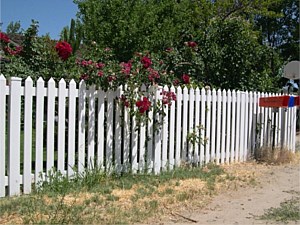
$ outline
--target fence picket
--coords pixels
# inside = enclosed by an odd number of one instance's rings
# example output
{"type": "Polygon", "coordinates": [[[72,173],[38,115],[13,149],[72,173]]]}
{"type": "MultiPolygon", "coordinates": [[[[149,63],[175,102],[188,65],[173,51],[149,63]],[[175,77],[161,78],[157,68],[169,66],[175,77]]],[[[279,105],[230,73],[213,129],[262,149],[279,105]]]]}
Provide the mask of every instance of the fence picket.
{"type": "Polygon", "coordinates": [[[249,136],[249,104],[249,95],[248,91],[246,91],[245,96],[244,102],[245,108],[245,126],[243,130],[244,134],[243,133],[244,141],[244,151],[243,160],[246,161],[248,156],[248,141],[250,137],[249,136]]]}
{"type": "Polygon", "coordinates": [[[31,174],[32,170],[32,121],[33,93],[34,95],[33,83],[32,79],[29,77],[25,80],[25,84],[24,97],[25,95],[24,104],[24,140],[23,161],[23,193],[27,194],[31,192],[32,180],[31,174]]]}
{"type": "Polygon", "coordinates": [[[251,154],[254,155],[254,152],[256,145],[257,131],[256,127],[257,128],[258,111],[258,105],[257,107],[258,101],[257,102],[258,96],[256,92],[254,92],[253,97],[253,111],[252,126],[251,124],[252,128],[251,130],[252,132],[251,150],[251,154]]]}
{"type": "MultiPolygon", "coordinates": [[[[153,114],[153,109],[151,109],[148,113],[149,121],[148,119],[147,128],[147,158],[146,160],[147,164],[146,166],[147,172],[152,172],[154,159],[153,158],[154,151],[153,140],[154,134],[153,125],[154,127],[153,119],[154,121],[153,114]]],[[[150,94],[149,99],[152,103],[154,100],[153,95],[151,95],[150,94]]],[[[154,91],[152,86],[151,88],[150,86],[150,93],[152,93],[154,91]]]]}
{"type": "MultiPolygon", "coordinates": [[[[136,173],[138,169],[138,133],[136,120],[136,116],[132,116],[131,125],[131,153],[130,155],[131,169],[133,173],[136,173]]],[[[134,107],[133,105],[134,111],[138,111],[138,110],[135,104],[134,107]]],[[[136,89],[135,92],[137,91],[136,89]]],[[[130,153],[130,150],[129,151],[130,153]]]]}
{"type": "MultiPolygon", "coordinates": [[[[139,143],[140,143],[139,148],[139,160],[138,158],[139,164],[139,171],[144,171],[145,166],[145,162],[146,144],[146,124],[142,125],[139,130],[140,133],[139,138],[140,138],[139,143]]],[[[141,90],[142,92],[146,92],[146,86],[144,85],[142,85],[141,90]]]]}
{"type": "Polygon", "coordinates": [[[186,87],[183,90],[183,116],[182,133],[182,153],[181,157],[184,162],[187,158],[188,144],[187,138],[188,120],[188,105],[189,101],[188,90],[186,87]]]}
{"type": "MultiPolygon", "coordinates": [[[[157,174],[160,172],[161,168],[161,151],[162,147],[161,144],[162,137],[162,133],[161,129],[157,129],[159,130],[154,130],[154,168],[154,173],[157,174]]],[[[162,120],[162,116],[157,113],[156,112],[155,119],[155,123],[161,124],[162,120]]],[[[157,90],[156,89],[155,95],[155,99],[157,100],[161,100],[161,96],[159,91],[157,90]]]]}
{"type": "Polygon", "coordinates": [[[182,91],[181,87],[178,87],[176,97],[177,95],[176,106],[177,107],[176,114],[176,143],[175,162],[175,166],[180,166],[181,149],[182,137],[182,130],[181,132],[182,126],[182,91]]]}
{"type": "Polygon", "coordinates": [[[35,143],[36,141],[35,148],[35,183],[38,183],[41,179],[43,177],[40,177],[42,172],[43,172],[43,150],[44,131],[43,133],[44,127],[44,95],[45,97],[44,90],[44,80],[40,77],[37,82],[36,93],[36,132],[35,143]]]}
{"type": "Polygon", "coordinates": [[[210,144],[211,148],[210,149],[211,154],[210,157],[211,161],[214,161],[216,158],[216,138],[218,134],[217,133],[216,127],[217,119],[217,103],[218,99],[217,98],[217,94],[215,89],[213,89],[212,92],[212,98],[211,96],[212,101],[211,105],[211,109],[210,113],[208,110],[207,114],[208,112],[211,116],[211,127],[210,144]]]}
{"type": "Polygon", "coordinates": [[[86,85],[84,81],[83,80],[79,83],[78,98],[78,171],[81,172],[84,170],[85,166],[85,123],[86,125],[85,120],[86,115],[85,111],[86,103],[86,85]]]}
{"type": "Polygon", "coordinates": [[[222,90],[218,89],[217,94],[217,125],[217,129],[215,134],[217,138],[216,145],[216,164],[218,165],[220,163],[220,159],[221,143],[221,134],[222,136],[221,129],[221,118],[222,110],[221,112],[222,102],[222,96],[221,91],[222,90]]]}
{"type": "Polygon", "coordinates": [[[94,168],[95,156],[95,98],[96,96],[95,85],[91,85],[88,91],[89,94],[88,99],[88,148],[87,161],[88,165],[87,165],[89,169],[94,168]]]}
{"type": "Polygon", "coordinates": [[[230,139],[232,134],[231,133],[232,129],[231,128],[231,96],[231,92],[229,89],[227,92],[227,111],[226,132],[226,139],[225,156],[225,161],[228,165],[229,164],[230,150],[231,139],[230,139]]]}
{"type": "MultiPolygon", "coordinates": [[[[169,115],[169,107],[167,104],[163,106],[163,111],[165,115],[163,119],[162,134],[162,164],[161,166],[163,170],[165,170],[167,169],[168,161],[168,131],[169,123],[168,119],[169,115]]],[[[164,91],[169,92],[169,88],[166,86],[164,86],[163,89],[164,91]]]]}
{"type": "Polygon", "coordinates": [[[1,74],[0,75],[0,197],[4,197],[5,195],[5,186],[6,186],[5,178],[6,172],[5,174],[6,168],[6,149],[5,151],[6,145],[6,81],[5,77],[1,74]]]}
{"type": "Polygon", "coordinates": [[[227,91],[223,90],[222,95],[222,121],[221,130],[222,128],[221,135],[221,163],[224,164],[225,160],[225,147],[226,149],[225,142],[226,137],[228,134],[226,132],[226,117],[227,103],[226,98],[227,100],[226,92],[227,91]]]}
{"type": "Polygon", "coordinates": [[[107,120],[106,125],[107,123],[106,142],[106,157],[105,162],[106,168],[107,170],[111,170],[113,165],[112,163],[113,155],[113,134],[114,110],[114,98],[113,93],[112,91],[108,91],[107,96],[107,110],[106,114],[107,120]]]}
{"type": "Polygon", "coordinates": [[[105,109],[105,95],[104,91],[100,89],[99,91],[98,89],[98,104],[97,117],[98,121],[97,128],[97,163],[99,167],[103,169],[104,167],[104,151],[105,147],[104,138],[105,137],[104,128],[105,109]]]}
{"type": "Polygon", "coordinates": [[[207,98],[206,105],[206,109],[205,107],[206,115],[206,135],[207,139],[205,149],[205,162],[206,164],[210,162],[210,158],[211,134],[211,100],[211,92],[209,89],[207,92],[206,100],[207,98]]]}
{"type": "Polygon", "coordinates": [[[122,155],[121,148],[122,150],[121,146],[122,142],[121,141],[122,136],[121,123],[121,109],[122,111],[121,105],[119,99],[123,91],[122,87],[119,87],[117,90],[117,99],[115,114],[116,112],[115,121],[116,121],[115,124],[115,160],[116,170],[118,173],[121,172],[121,164],[122,166],[121,159],[121,153],[122,155]]]}
{"type": "MultiPolygon", "coordinates": [[[[195,92],[193,88],[190,88],[189,93],[189,108],[188,115],[189,113],[188,120],[188,133],[192,133],[194,130],[194,112],[195,96],[195,92]]],[[[187,157],[188,162],[193,162],[193,155],[194,147],[195,147],[193,143],[191,142],[189,143],[188,144],[188,148],[187,157]]]]}
{"type": "MultiPolygon", "coordinates": [[[[198,87],[197,87],[195,91],[195,126],[196,134],[200,136],[201,139],[200,129],[199,131],[198,128],[201,127],[200,124],[200,91],[198,87]]],[[[195,146],[193,158],[193,162],[196,164],[200,163],[199,162],[199,144],[202,144],[200,143],[196,143],[195,146]]]]}
{"type": "Polygon", "coordinates": [[[240,138],[239,153],[239,161],[242,162],[243,162],[245,149],[244,148],[245,137],[244,133],[245,121],[245,92],[241,93],[240,110],[240,135],[239,140],[240,138]]]}
{"type": "MultiPolygon", "coordinates": [[[[169,160],[170,168],[172,168],[174,167],[175,159],[175,154],[174,156],[175,150],[174,152],[175,144],[175,124],[175,102],[173,101],[171,102],[170,111],[170,117],[169,122],[170,120],[169,133],[169,160]]],[[[171,92],[175,93],[175,88],[172,86],[170,90],[171,92]]]]}
{"type": "Polygon", "coordinates": [[[55,130],[55,98],[57,95],[55,86],[55,82],[53,78],[52,78],[48,81],[47,96],[47,143],[46,145],[47,149],[47,153],[46,172],[48,172],[53,168],[54,164],[54,154],[55,146],[54,148],[55,136],[54,138],[55,130]]]}
{"type": "Polygon", "coordinates": [[[239,160],[241,148],[240,147],[240,136],[241,122],[240,118],[241,112],[241,95],[240,91],[237,91],[236,104],[236,131],[235,148],[235,162],[238,162],[239,160]]]}
{"type": "Polygon", "coordinates": [[[70,82],[69,86],[68,101],[69,102],[68,107],[68,153],[67,158],[68,156],[68,162],[67,166],[68,176],[72,176],[74,174],[75,160],[75,136],[76,132],[75,128],[76,120],[76,113],[75,115],[76,109],[76,84],[73,78],[70,82]]]}
{"type": "Polygon", "coordinates": [[[20,105],[21,101],[21,78],[11,78],[10,96],[9,101],[9,120],[10,118],[9,127],[9,136],[8,143],[9,147],[8,156],[8,168],[9,190],[9,194],[10,196],[14,195],[18,195],[20,191],[20,123],[21,109],[20,105]]]}
{"type": "Polygon", "coordinates": [[[231,144],[230,149],[231,147],[230,154],[230,161],[231,163],[235,161],[235,154],[237,150],[236,145],[236,130],[237,132],[236,125],[236,92],[234,89],[232,92],[232,102],[231,119],[231,144]]]}
{"type": "Polygon", "coordinates": [[[65,132],[66,114],[65,110],[66,102],[66,83],[63,78],[59,81],[58,98],[58,135],[57,133],[58,139],[58,160],[57,158],[58,164],[58,170],[64,173],[65,167],[65,132]]]}
{"type": "Polygon", "coordinates": [[[203,128],[202,130],[201,128],[200,135],[201,139],[203,139],[203,144],[200,145],[200,154],[199,159],[200,165],[203,165],[205,161],[204,154],[205,156],[205,152],[206,138],[207,137],[205,133],[206,128],[205,123],[205,119],[206,109],[205,105],[206,101],[206,95],[205,90],[203,87],[201,90],[201,99],[200,97],[201,104],[201,108],[200,123],[203,128]]]}

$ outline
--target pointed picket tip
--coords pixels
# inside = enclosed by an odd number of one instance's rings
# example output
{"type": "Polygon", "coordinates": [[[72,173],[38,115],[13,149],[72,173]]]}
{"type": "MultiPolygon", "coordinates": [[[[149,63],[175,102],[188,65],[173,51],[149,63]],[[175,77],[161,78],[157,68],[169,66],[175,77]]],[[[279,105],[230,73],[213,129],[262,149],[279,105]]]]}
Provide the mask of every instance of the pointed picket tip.
{"type": "Polygon", "coordinates": [[[175,87],[172,85],[170,88],[170,89],[173,93],[175,91],[175,87]]]}
{"type": "Polygon", "coordinates": [[[164,85],[163,89],[164,87],[164,90],[169,90],[169,87],[166,85],[164,85]]]}
{"type": "Polygon", "coordinates": [[[211,91],[212,93],[216,93],[216,89],[214,87],[211,91]]]}
{"type": "Polygon", "coordinates": [[[6,79],[2,73],[0,76],[0,80],[6,80],[6,79]]]}
{"type": "Polygon", "coordinates": [[[31,77],[27,77],[25,81],[25,86],[27,84],[28,85],[32,85],[33,83],[33,81],[31,77]]]}
{"type": "Polygon", "coordinates": [[[182,92],[182,90],[181,86],[178,86],[177,88],[177,92],[182,92]]]}
{"type": "Polygon", "coordinates": [[[201,93],[205,93],[206,90],[203,86],[201,89],[201,93]]]}
{"type": "Polygon", "coordinates": [[[200,92],[200,91],[199,87],[196,87],[195,92],[200,92]]]}
{"type": "Polygon", "coordinates": [[[62,77],[59,82],[59,84],[64,83],[66,83],[64,79],[62,77]]]}
{"type": "Polygon", "coordinates": [[[39,77],[37,81],[37,82],[41,83],[39,82],[44,82],[44,79],[41,77],[39,77]]]}
{"type": "MultiPolygon", "coordinates": [[[[69,82],[70,85],[73,84],[71,85],[75,84],[76,86],[76,83],[74,79],[70,79],[72,80],[69,82]]],[[[51,77],[51,79],[52,79],[52,78],[51,77]]]]}
{"type": "Polygon", "coordinates": [[[51,77],[48,82],[49,83],[55,83],[54,79],[51,77]]]}
{"type": "Polygon", "coordinates": [[[28,82],[33,81],[31,77],[27,77],[25,80],[25,82],[28,82]]]}

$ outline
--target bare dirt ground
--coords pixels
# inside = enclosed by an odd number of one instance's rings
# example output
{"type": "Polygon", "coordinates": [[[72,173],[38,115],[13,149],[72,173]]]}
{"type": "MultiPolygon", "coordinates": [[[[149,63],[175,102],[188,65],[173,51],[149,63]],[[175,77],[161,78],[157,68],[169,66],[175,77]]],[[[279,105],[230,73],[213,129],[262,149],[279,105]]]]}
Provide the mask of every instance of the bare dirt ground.
{"type": "MultiPolygon", "coordinates": [[[[259,224],[284,224],[281,222],[266,220],[259,220],[258,216],[263,215],[266,210],[272,207],[276,208],[279,207],[281,202],[300,196],[300,166],[299,161],[296,163],[281,165],[243,164],[232,167],[228,166],[227,170],[239,170],[238,166],[251,171],[253,171],[258,174],[255,185],[245,186],[223,191],[221,190],[217,196],[213,198],[211,202],[202,209],[198,209],[180,210],[180,214],[167,216],[159,222],[151,223],[152,224],[168,225],[175,224],[203,224],[207,225],[214,224],[242,225],[259,224]]],[[[300,151],[300,133],[297,137],[296,151],[300,151]]],[[[287,224],[300,224],[300,221],[294,221],[287,224]]]]}

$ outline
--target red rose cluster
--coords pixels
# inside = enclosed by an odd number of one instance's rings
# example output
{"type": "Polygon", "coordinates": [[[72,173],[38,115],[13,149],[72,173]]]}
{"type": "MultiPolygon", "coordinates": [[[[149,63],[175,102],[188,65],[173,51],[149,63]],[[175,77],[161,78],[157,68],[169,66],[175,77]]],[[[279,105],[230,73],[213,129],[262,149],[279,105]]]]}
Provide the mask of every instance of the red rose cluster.
{"type": "Polygon", "coordinates": [[[193,48],[197,47],[197,43],[193,41],[190,41],[185,43],[186,45],[187,46],[193,48]]]}
{"type": "Polygon", "coordinates": [[[142,114],[149,110],[151,106],[151,102],[149,101],[147,97],[142,97],[144,98],[136,102],[136,106],[138,107],[140,113],[142,114]]]}
{"type": "Polygon", "coordinates": [[[171,106],[172,102],[172,101],[176,101],[176,95],[175,93],[171,91],[166,91],[164,89],[161,93],[162,97],[162,103],[165,105],[171,106]]]}
{"type": "Polygon", "coordinates": [[[143,63],[143,68],[147,69],[148,68],[152,65],[152,63],[151,59],[146,56],[144,56],[141,60],[142,65],[143,63]]]}
{"type": "Polygon", "coordinates": [[[148,76],[149,81],[154,82],[155,82],[155,79],[159,79],[160,77],[159,72],[151,68],[148,68],[149,75],[148,76]]]}
{"type": "Polygon", "coordinates": [[[64,41],[60,41],[56,44],[55,48],[60,58],[65,61],[66,60],[69,58],[72,53],[72,49],[71,45],[68,42],[64,41]]]}
{"type": "Polygon", "coordinates": [[[15,50],[9,47],[5,47],[4,50],[6,52],[10,54],[11,55],[16,55],[20,54],[23,48],[21,47],[23,46],[17,46],[16,45],[15,50]]]}
{"type": "Polygon", "coordinates": [[[189,84],[190,82],[190,78],[187,74],[183,74],[182,79],[184,83],[185,84],[189,84]]]}
{"type": "Polygon", "coordinates": [[[126,108],[129,108],[130,106],[130,104],[127,98],[125,97],[127,96],[121,95],[120,99],[122,103],[123,103],[126,108]]]}
{"type": "Polygon", "coordinates": [[[9,43],[10,41],[9,37],[5,34],[1,32],[0,33],[0,40],[4,42],[5,43],[9,43]]]}
{"type": "Polygon", "coordinates": [[[122,69],[121,72],[126,75],[130,75],[131,70],[132,66],[132,62],[130,61],[126,62],[128,63],[122,62],[120,65],[122,69]]]}

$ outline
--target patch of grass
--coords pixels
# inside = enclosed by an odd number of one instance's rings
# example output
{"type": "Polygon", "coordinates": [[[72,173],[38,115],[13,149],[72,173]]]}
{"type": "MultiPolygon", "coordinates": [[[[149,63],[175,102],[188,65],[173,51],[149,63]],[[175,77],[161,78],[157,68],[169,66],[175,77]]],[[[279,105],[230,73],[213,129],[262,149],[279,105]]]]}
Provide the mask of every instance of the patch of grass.
{"type": "Polygon", "coordinates": [[[273,220],[282,222],[286,223],[290,221],[299,221],[300,219],[300,201],[299,203],[300,198],[299,197],[297,198],[293,198],[289,200],[282,202],[278,208],[273,208],[273,207],[267,210],[266,210],[265,214],[259,217],[260,219],[265,220],[273,220]]]}
{"type": "Polygon", "coordinates": [[[64,175],[53,170],[49,172],[45,180],[37,185],[36,189],[32,194],[20,197],[0,199],[0,221],[6,221],[9,223],[36,223],[34,224],[49,223],[74,223],[121,224],[140,222],[149,217],[160,213],[164,204],[176,204],[183,201],[193,201],[196,197],[200,197],[200,191],[208,187],[213,190],[217,177],[225,173],[221,167],[213,164],[209,164],[202,168],[193,167],[188,165],[176,169],[171,171],[165,171],[158,175],[151,174],[107,173],[97,166],[68,178],[64,175]],[[189,189],[185,182],[195,182],[193,188],[189,189]],[[206,183],[207,185],[198,186],[199,183],[206,183]]]}

